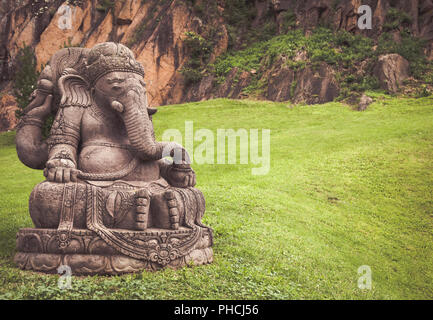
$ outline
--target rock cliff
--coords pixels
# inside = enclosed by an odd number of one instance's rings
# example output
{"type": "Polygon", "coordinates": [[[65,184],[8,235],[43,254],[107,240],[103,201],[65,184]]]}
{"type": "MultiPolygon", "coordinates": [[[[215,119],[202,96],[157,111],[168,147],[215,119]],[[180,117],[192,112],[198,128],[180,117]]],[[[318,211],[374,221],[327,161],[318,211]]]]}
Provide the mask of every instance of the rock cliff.
{"type": "MultiPolygon", "coordinates": [[[[131,0],[111,2],[93,1],[22,1],[22,4],[17,6],[14,1],[3,1],[5,8],[10,9],[3,15],[0,26],[3,31],[1,37],[2,81],[8,81],[12,76],[15,56],[23,45],[33,46],[35,52],[38,66],[44,65],[57,50],[66,46],[74,46],[91,47],[97,43],[107,41],[121,42],[129,46],[135,53],[138,61],[142,63],[145,68],[150,104],[155,105],[165,104],[168,96],[173,96],[172,101],[180,98],[176,96],[176,91],[180,90],[182,80],[177,72],[185,60],[185,54],[183,48],[183,39],[186,31],[198,29],[197,19],[189,6],[183,1],[149,1],[131,0]]],[[[218,45],[220,52],[225,50],[224,45],[227,41],[222,38],[218,45]]],[[[215,19],[211,24],[222,24],[221,19],[215,19]]]]}
{"type": "MultiPolygon", "coordinates": [[[[368,37],[377,41],[384,32],[392,37],[397,42],[402,41],[400,34],[404,31],[427,42],[423,54],[431,61],[433,57],[433,0],[308,0],[304,1],[288,0],[220,0],[211,2],[199,0],[123,0],[119,1],[101,0],[52,0],[22,1],[0,0],[0,90],[9,92],[17,64],[15,57],[23,46],[33,47],[38,67],[43,66],[58,49],[68,46],[91,47],[98,42],[109,41],[120,42],[130,47],[144,67],[150,105],[154,106],[219,97],[241,98],[249,95],[252,82],[259,81],[262,85],[255,95],[260,98],[282,101],[290,99],[295,102],[320,103],[332,100],[340,94],[338,79],[339,69],[325,61],[295,69],[278,59],[264,70],[243,70],[232,68],[221,81],[211,70],[214,62],[227,52],[234,52],[247,48],[252,44],[298,29],[308,38],[318,26],[329,28],[335,32],[343,30],[368,37]],[[369,5],[372,10],[372,29],[362,30],[358,28],[358,8],[362,5],[369,5]]],[[[310,52],[299,50],[292,59],[300,65],[309,59],[310,52]]]]}

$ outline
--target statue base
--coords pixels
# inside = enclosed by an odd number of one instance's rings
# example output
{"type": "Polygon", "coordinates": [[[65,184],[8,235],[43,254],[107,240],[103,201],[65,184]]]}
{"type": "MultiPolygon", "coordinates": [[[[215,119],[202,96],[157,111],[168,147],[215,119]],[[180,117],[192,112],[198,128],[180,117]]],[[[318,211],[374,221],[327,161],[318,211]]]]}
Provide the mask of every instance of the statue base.
{"type": "Polygon", "coordinates": [[[198,265],[207,264],[213,262],[212,239],[212,231],[204,227],[200,233],[200,239],[191,240],[195,230],[188,228],[182,227],[177,230],[159,229],[148,229],[144,231],[136,231],[116,229],[117,234],[141,244],[147,258],[138,259],[124,254],[111,247],[101,237],[91,230],[83,229],[73,229],[69,231],[68,238],[66,243],[57,229],[26,228],[20,229],[17,235],[17,251],[14,260],[20,269],[29,270],[47,273],[58,273],[57,269],[63,265],[70,266],[73,275],[116,275],[144,271],[156,271],[167,267],[174,269],[189,265],[198,265]],[[187,246],[188,242],[193,242],[193,246],[187,246]]]}

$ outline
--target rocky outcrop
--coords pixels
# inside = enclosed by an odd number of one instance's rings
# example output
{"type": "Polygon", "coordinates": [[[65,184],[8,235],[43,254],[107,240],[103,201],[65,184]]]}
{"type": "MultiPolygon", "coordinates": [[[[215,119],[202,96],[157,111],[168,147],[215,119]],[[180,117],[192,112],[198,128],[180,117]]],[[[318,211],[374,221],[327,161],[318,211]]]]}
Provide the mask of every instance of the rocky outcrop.
{"type": "Polygon", "coordinates": [[[326,63],[322,63],[317,71],[316,71],[309,66],[300,72],[297,78],[296,91],[295,89],[293,100],[295,102],[304,102],[310,104],[325,103],[334,100],[339,94],[339,88],[335,77],[334,70],[328,65],[326,63]]]}
{"type": "Polygon", "coordinates": [[[398,54],[390,54],[386,55],[379,56],[378,62],[375,68],[375,74],[379,80],[382,88],[390,93],[394,93],[398,92],[404,80],[406,80],[409,76],[409,62],[398,54]]]}
{"type": "Polygon", "coordinates": [[[334,100],[339,94],[339,87],[335,77],[334,71],[327,63],[322,63],[316,70],[311,67],[307,67],[296,72],[284,66],[269,76],[269,82],[267,87],[266,98],[275,101],[285,101],[290,100],[296,103],[301,103],[314,104],[323,103],[334,100]]]}
{"type": "Polygon", "coordinates": [[[17,117],[16,119],[15,113],[18,109],[17,104],[14,97],[10,95],[6,94],[4,94],[0,99],[0,132],[11,130],[15,128],[18,122],[17,117]]]}
{"type": "Polygon", "coordinates": [[[271,100],[280,101],[286,101],[294,97],[294,92],[293,87],[297,86],[295,78],[295,72],[287,67],[283,67],[278,70],[279,71],[273,72],[269,75],[269,80],[266,92],[266,96],[271,100]]]}
{"type": "MultiPolygon", "coordinates": [[[[322,63],[317,69],[309,66],[299,71],[295,71],[283,65],[278,65],[264,73],[259,80],[255,80],[266,84],[259,98],[275,101],[285,101],[290,100],[296,103],[318,104],[328,102],[334,100],[339,94],[340,89],[335,77],[335,71],[327,63],[322,63]]],[[[248,87],[253,83],[253,76],[257,70],[241,71],[237,68],[233,68],[226,76],[224,81],[221,85],[216,85],[214,76],[207,76],[197,84],[189,87],[185,94],[184,99],[187,101],[199,101],[204,99],[208,99],[226,97],[234,99],[239,99],[247,97],[248,87]]]]}

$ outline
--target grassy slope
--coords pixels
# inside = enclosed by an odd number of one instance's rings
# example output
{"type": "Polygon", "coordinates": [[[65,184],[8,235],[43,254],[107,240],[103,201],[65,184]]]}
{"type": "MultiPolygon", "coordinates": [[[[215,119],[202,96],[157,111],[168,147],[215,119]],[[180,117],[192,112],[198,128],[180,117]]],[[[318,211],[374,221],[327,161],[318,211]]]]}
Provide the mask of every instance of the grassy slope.
{"type": "Polygon", "coordinates": [[[204,193],[208,204],[204,222],[215,229],[215,262],[211,265],[172,271],[113,277],[73,278],[71,291],[57,290],[57,276],[48,276],[19,271],[12,263],[15,233],[19,228],[33,226],[27,211],[28,195],[35,184],[42,180],[41,172],[26,168],[17,159],[13,144],[13,133],[0,135],[0,284],[0,298],[178,298],[219,299],[268,298],[285,299],[308,298],[378,298],[382,299],[409,298],[433,298],[433,195],[433,98],[393,99],[377,97],[377,101],[366,112],[356,112],[338,103],[290,108],[283,103],[217,100],[161,108],[154,119],[158,138],[166,128],[184,129],[184,120],[194,120],[195,129],[210,128],[215,132],[217,128],[271,128],[271,172],[265,176],[251,176],[251,165],[195,165],[199,187],[204,193]],[[373,289],[365,292],[357,288],[357,268],[362,265],[369,265],[373,273],[373,289]]]}

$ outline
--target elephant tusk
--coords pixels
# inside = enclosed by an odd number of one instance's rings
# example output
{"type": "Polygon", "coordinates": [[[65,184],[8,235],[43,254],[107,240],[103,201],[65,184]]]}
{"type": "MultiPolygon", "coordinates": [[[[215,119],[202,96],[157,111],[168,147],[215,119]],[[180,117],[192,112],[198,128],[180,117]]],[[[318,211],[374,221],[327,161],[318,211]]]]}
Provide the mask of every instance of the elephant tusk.
{"type": "Polygon", "coordinates": [[[116,101],[112,101],[111,104],[111,106],[112,108],[120,113],[122,113],[124,111],[124,107],[120,102],[116,101]]]}

